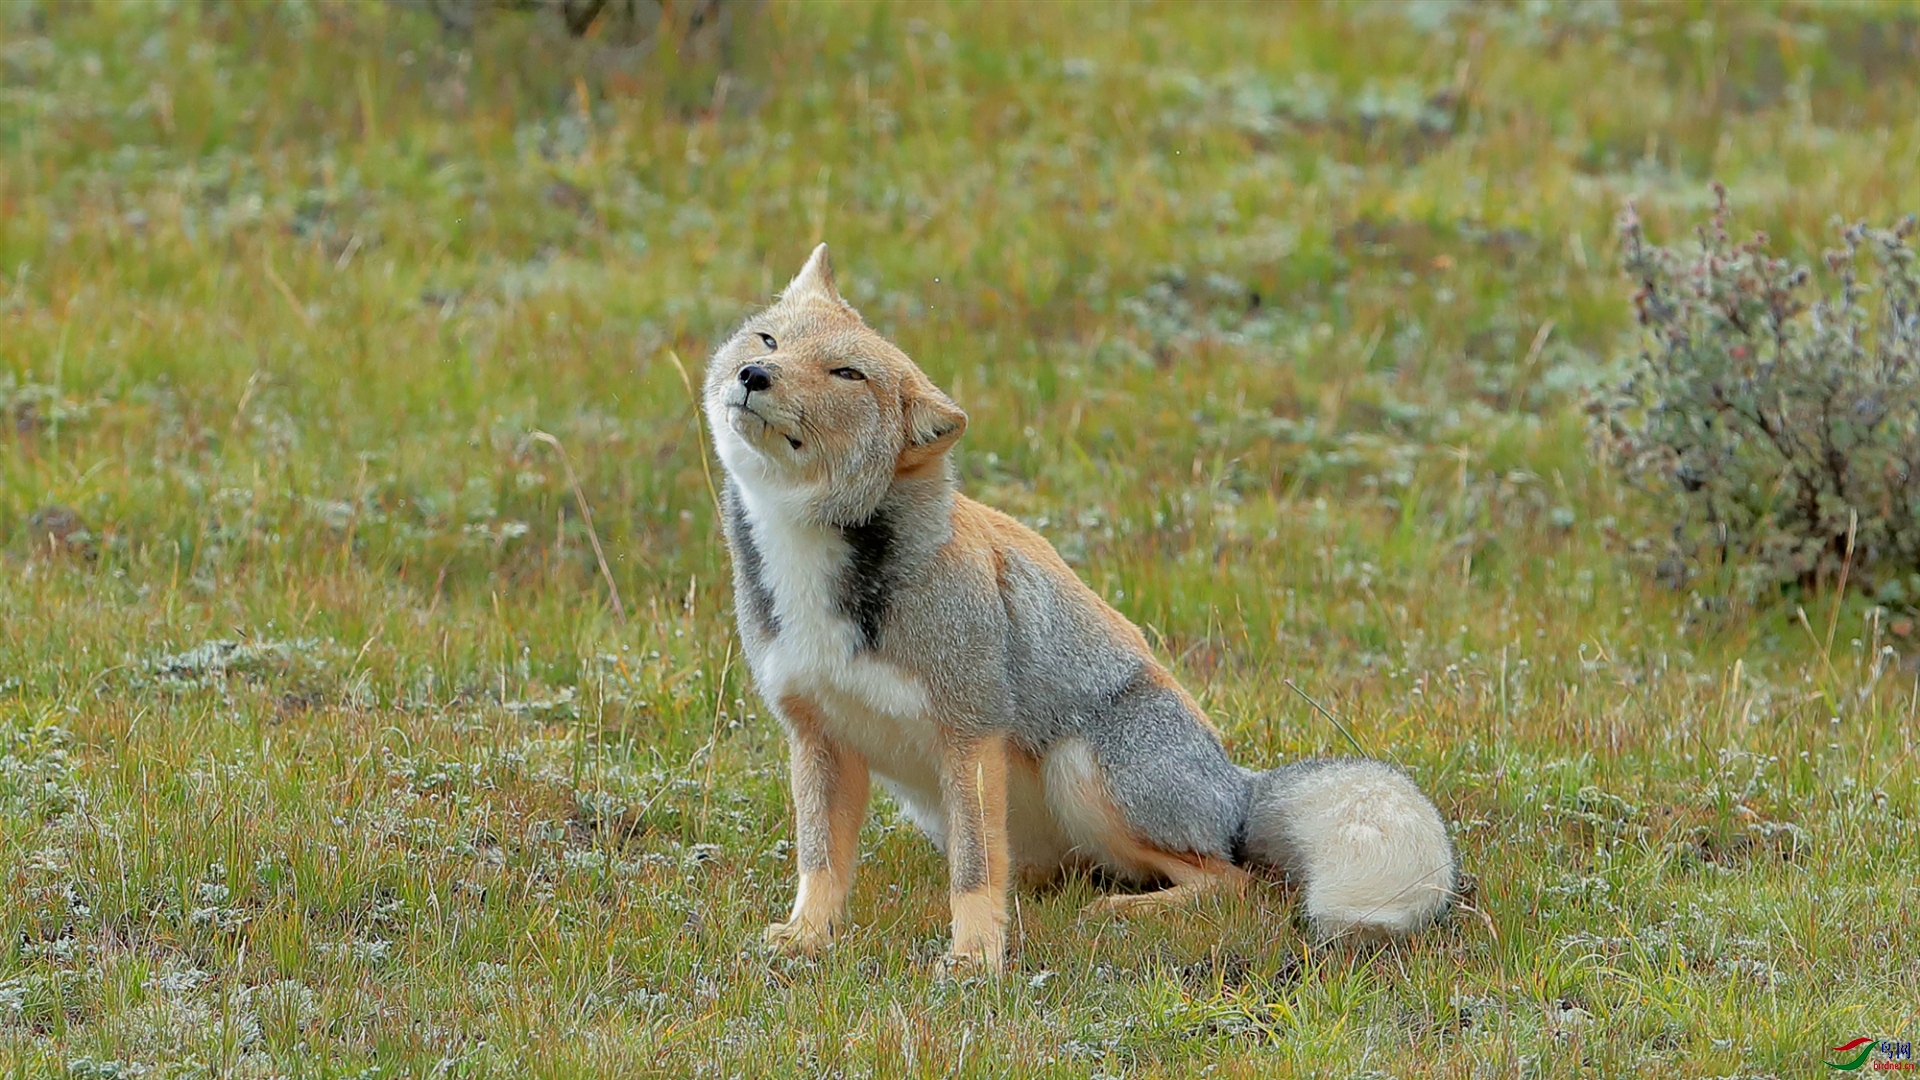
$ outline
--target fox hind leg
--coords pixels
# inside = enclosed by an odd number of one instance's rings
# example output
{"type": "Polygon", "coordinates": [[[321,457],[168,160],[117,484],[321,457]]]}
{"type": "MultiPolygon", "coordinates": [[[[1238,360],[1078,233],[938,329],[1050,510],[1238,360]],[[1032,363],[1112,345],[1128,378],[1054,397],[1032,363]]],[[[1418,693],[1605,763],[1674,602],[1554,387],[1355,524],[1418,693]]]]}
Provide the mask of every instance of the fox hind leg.
{"type": "Polygon", "coordinates": [[[1127,917],[1174,910],[1224,892],[1241,893],[1251,878],[1246,872],[1228,862],[1210,858],[1178,857],[1142,848],[1134,854],[1136,861],[1151,866],[1170,884],[1165,888],[1140,894],[1120,894],[1102,897],[1083,909],[1083,914],[1127,917]]]}
{"type": "Polygon", "coordinates": [[[1046,764],[1047,797],[1051,808],[1073,840],[1080,859],[1128,879],[1166,882],[1168,886],[1152,892],[1106,896],[1086,906],[1083,915],[1131,915],[1180,907],[1225,890],[1242,891],[1250,877],[1227,858],[1188,851],[1172,851],[1146,841],[1113,796],[1109,778],[1087,741],[1075,739],[1064,741],[1049,754],[1046,764]]]}

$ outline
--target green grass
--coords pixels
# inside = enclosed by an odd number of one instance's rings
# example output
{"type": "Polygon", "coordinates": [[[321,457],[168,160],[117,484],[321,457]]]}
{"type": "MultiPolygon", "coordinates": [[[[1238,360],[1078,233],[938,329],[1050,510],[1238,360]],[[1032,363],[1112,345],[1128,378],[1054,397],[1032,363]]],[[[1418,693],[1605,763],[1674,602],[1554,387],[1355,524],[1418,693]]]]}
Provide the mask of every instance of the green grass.
{"type": "Polygon", "coordinates": [[[0,1063],[23,1076],[1123,1075],[1814,1076],[1826,1045],[1920,1033],[1920,784],[1913,705],[1912,623],[1824,592],[1732,609],[1659,587],[1637,548],[1657,519],[1588,454],[1580,397],[1633,343],[1610,221],[1636,195],[1655,237],[1679,238],[1725,180],[1742,220],[1804,256],[1829,241],[1831,216],[1885,220],[1920,205],[1920,15],[1913,7],[768,6],[735,36],[732,63],[627,61],[501,14],[463,42],[406,6],[17,3],[0,13],[0,1063]],[[1450,924],[1380,954],[1308,950],[1278,889],[1132,924],[1078,917],[1089,883],[1019,898],[1015,969],[1002,981],[937,981],[946,910],[943,862],[882,804],[868,822],[853,934],[818,963],[770,959],[755,942],[792,888],[782,745],[740,663],[700,430],[687,388],[717,335],[781,284],[825,237],[848,295],[968,409],[964,488],[1034,524],[1157,643],[1248,765],[1350,749],[1285,681],[1337,712],[1368,751],[1406,763],[1453,821],[1472,895],[1450,924]],[[565,445],[629,616],[616,617],[558,454],[534,430],[565,445]],[[86,528],[49,554],[45,508],[70,507],[86,528]]]}

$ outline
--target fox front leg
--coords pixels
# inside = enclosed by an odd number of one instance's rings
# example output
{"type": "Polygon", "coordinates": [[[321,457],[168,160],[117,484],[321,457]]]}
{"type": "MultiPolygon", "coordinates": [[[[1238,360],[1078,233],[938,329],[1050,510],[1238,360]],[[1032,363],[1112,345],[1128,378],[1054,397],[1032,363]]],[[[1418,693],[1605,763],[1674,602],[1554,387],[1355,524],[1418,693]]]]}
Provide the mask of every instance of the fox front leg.
{"type": "Polygon", "coordinates": [[[1003,734],[956,739],[943,750],[941,779],[948,822],[948,847],[953,943],[945,962],[948,967],[972,967],[996,973],[1004,968],[1007,946],[1009,862],[1007,783],[1008,747],[1003,734]]]}
{"type": "Polygon", "coordinates": [[[789,739],[790,778],[795,809],[799,871],[797,894],[788,920],[768,926],[766,940],[782,953],[813,955],[828,943],[844,921],[858,857],[858,836],[867,805],[870,779],[867,764],[859,754],[825,736],[818,711],[808,700],[790,696],[781,701],[779,711],[789,739]]]}

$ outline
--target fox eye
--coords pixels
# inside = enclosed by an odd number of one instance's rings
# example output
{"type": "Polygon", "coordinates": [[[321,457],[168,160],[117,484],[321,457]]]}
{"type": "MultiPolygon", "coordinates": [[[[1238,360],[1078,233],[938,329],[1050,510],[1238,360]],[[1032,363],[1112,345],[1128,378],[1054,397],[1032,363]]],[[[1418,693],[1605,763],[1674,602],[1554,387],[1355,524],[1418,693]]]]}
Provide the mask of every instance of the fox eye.
{"type": "Polygon", "coordinates": [[[770,334],[763,332],[757,334],[768,350],[777,350],[778,347],[776,339],[770,334]]]}
{"type": "Polygon", "coordinates": [[[867,378],[861,371],[850,367],[842,367],[831,370],[830,374],[836,377],[852,381],[863,381],[867,378]]]}

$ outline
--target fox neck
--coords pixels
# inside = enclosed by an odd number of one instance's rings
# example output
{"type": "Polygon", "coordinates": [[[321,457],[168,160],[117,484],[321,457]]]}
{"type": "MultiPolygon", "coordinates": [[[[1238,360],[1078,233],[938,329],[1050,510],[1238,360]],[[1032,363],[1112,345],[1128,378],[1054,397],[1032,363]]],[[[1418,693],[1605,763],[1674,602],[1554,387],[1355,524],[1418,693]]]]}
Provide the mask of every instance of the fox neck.
{"type": "Polygon", "coordinates": [[[951,510],[956,485],[950,462],[943,458],[932,465],[890,475],[867,468],[852,468],[853,476],[830,475],[820,480],[798,482],[757,467],[758,461],[736,461],[723,445],[721,456],[733,485],[740,491],[755,518],[788,527],[834,531],[857,529],[880,517],[897,521],[938,522],[944,528],[951,510]]]}
{"type": "Polygon", "coordinates": [[[934,475],[895,479],[878,500],[853,509],[795,497],[790,491],[771,491],[741,475],[732,476],[729,513],[735,563],[746,570],[743,615],[752,612],[762,631],[777,640],[809,639],[833,650],[870,651],[878,648],[894,591],[916,574],[950,538],[954,485],[944,470],[934,475]]]}

